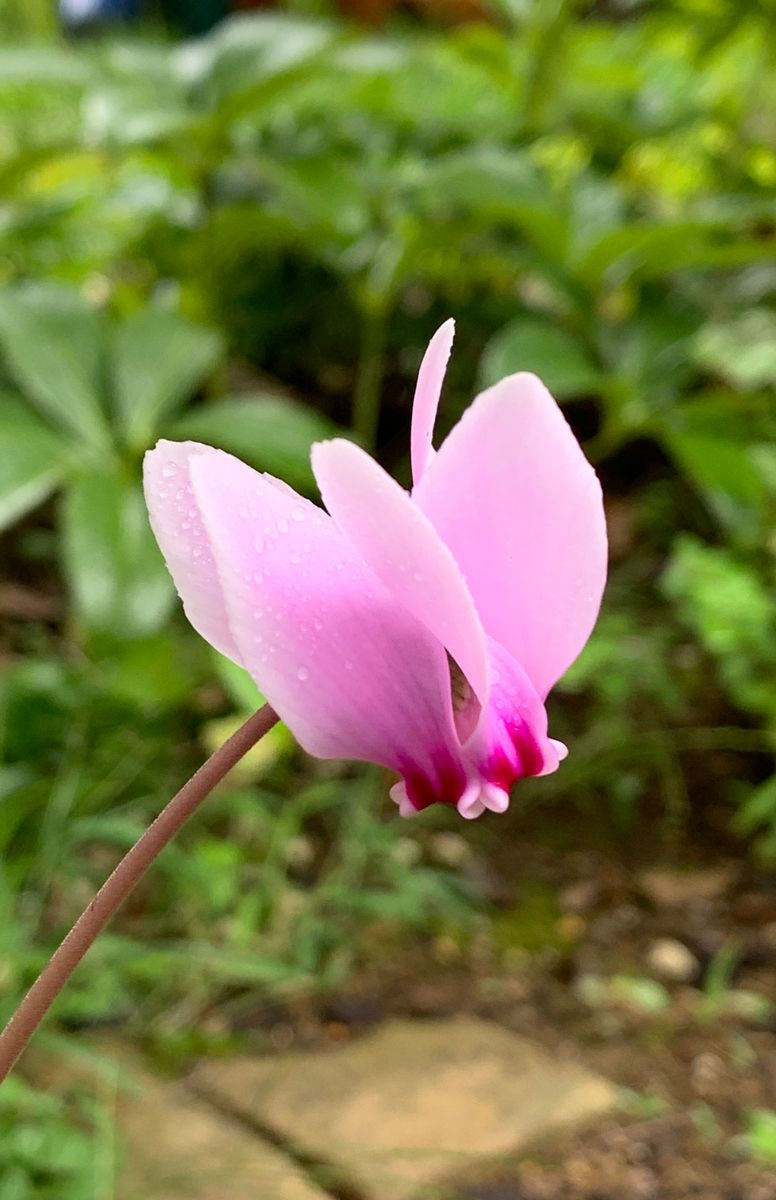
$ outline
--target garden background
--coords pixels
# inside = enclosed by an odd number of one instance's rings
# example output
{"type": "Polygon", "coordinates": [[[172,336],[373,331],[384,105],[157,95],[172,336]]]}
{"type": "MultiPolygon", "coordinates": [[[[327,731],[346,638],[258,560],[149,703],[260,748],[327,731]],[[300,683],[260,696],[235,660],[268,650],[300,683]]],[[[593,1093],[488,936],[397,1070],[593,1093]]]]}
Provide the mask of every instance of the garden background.
{"type": "MultiPolygon", "coordinates": [[[[217,13],[193,4],[64,34],[49,3],[0,0],[0,1008],[4,1018],[110,868],[180,784],[258,702],[252,682],[208,649],[186,624],[148,527],[139,483],[142,454],[161,435],[219,445],[313,496],[309,444],[336,431],[356,438],[405,483],[413,376],[429,336],[451,314],[458,329],[440,420],[444,433],[478,389],[514,370],[535,370],[556,395],[604,481],[611,542],[611,578],[597,632],[550,702],[551,731],[572,749],[557,775],[518,786],[509,814],[462,827],[455,813],[431,809],[409,826],[395,816],[381,771],[308,760],[281,728],[267,738],[170,848],[70,983],[39,1045],[83,1057],[96,1030],[140,1047],[158,1073],[183,1071],[194,1058],[271,1044],[275,1027],[294,1029],[299,1006],[348,1032],[360,1013],[399,1010],[419,984],[442,980],[440,1010],[471,1008],[517,976],[574,999],[574,1036],[596,1040],[595,1023],[608,1013],[637,1061],[644,1039],[691,1029],[697,1054],[739,1038],[770,1065],[772,1093],[688,1098],[701,1155],[734,1172],[741,1159],[776,1160],[772,953],[776,948],[776,12],[772,0],[438,0],[299,3],[230,17],[194,39],[217,13]],[[584,954],[598,922],[629,908],[640,931],[609,936],[611,959],[591,973],[584,954]],[[683,979],[650,964],[649,949],[667,933],[690,949],[695,965],[683,979]],[[717,881],[698,932],[687,925],[702,877],[717,881]],[[666,905],[645,882],[657,872],[685,897],[666,905]]],[[[75,1200],[114,1195],[104,1148],[112,1140],[110,1112],[92,1087],[56,1095],[18,1078],[0,1098],[0,1197],[75,1200]]],[[[674,1096],[645,1074],[627,1081],[638,1121],[662,1120],[674,1096]]]]}

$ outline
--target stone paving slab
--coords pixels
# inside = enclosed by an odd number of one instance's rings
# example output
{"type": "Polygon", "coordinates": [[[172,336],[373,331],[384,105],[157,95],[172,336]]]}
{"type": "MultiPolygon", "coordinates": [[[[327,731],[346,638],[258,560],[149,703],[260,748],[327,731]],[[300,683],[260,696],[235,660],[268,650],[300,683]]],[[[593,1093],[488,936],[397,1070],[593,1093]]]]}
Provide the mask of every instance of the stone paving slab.
{"type": "Polygon", "coordinates": [[[146,1082],[130,1101],[124,1099],[119,1112],[119,1128],[124,1141],[123,1167],[120,1172],[116,1200],[327,1200],[326,1195],[304,1176],[294,1162],[261,1138],[241,1128],[186,1091],[181,1085],[167,1086],[146,1082]]]}
{"type": "Polygon", "coordinates": [[[542,1048],[491,1023],[460,1016],[452,1020],[422,1022],[392,1021],[374,1034],[324,1054],[300,1053],[267,1058],[240,1058],[202,1064],[188,1081],[195,1091],[221,1108],[267,1129],[316,1160],[336,1168],[341,1185],[353,1185],[366,1200],[413,1200],[442,1195],[444,1182],[486,1163],[512,1158],[535,1143],[596,1120],[617,1106],[617,1093],[613,1085],[575,1062],[557,1060],[542,1048]]]}
{"type": "Polygon", "coordinates": [[[65,1092],[75,1085],[85,1086],[113,1109],[117,1127],[117,1159],[115,1200],[330,1200],[283,1152],[193,1095],[183,1084],[166,1082],[151,1075],[128,1048],[122,1045],[93,1043],[91,1059],[53,1058],[37,1050],[27,1055],[23,1064],[29,1079],[48,1090],[65,1092]]]}

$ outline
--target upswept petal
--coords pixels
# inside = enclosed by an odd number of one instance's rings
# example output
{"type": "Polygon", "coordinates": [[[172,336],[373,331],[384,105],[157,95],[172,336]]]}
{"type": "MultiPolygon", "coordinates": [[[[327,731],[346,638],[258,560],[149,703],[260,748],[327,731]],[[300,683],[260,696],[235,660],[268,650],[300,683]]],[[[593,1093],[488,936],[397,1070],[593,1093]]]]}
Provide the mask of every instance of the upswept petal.
{"type": "Polygon", "coordinates": [[[187,617],[194,628],[219,651],[236,662],[241,664],[241,657],[228,624],[226,604],[209,540],[194,497],[189,471],[191,455],[210,456],[218,454],[212,447],[194,442],[175,442],[163,440],[144,457],[144,491],[152,528],[184,606],[187,617]]]}
{"type": "Polygon", "coordinates": [[[595,623],[606,577],[606,531],[600,485],[555,400],[536,377],[526,373],[510,376],[478,397],[446,439],[412,494],[414,501],[429,518],[454,555],[466,579],[487,634],[505,647],[525,670],[542,699],[581,651],[595,623]]]}
{"type": "Polygon", "coordinates": [[[411,434],[411,463],[414,484],[418,482],[434,456],[432,437],[446,368],[450,357],[455,331],[455,321],[449,318],[434,334],[426,350],[419,370],[413,402],[411,434]]]}
{"type": "Polygon", "coordinates": [[[488,709],[465,748],[465,752],[475,767],[478,777],[484,781],[483,798],[492,798],[485,807],[494,807],[494,801],[501,796],[502,811],[507,807],[509,788],[518,779],[550,773],[556,769],[560,760],[558,744],[547,736],[547,713],[530,679],[520,664],[499,643],[487,638],[491,667],[491,697],[488,709]]]}
{"type": "Polygon", "coordinates": [[[324,502],[336,523],[360,557],[394,597],[395,602],[421,622],[443,644],[463,671],[482,706],[488,705],[488,663],[483,630],[468,587],[454,558],[432,525],[407,494],[370,456],[350,441],[338,439],[313,446],[312,465],[324,502]]]}
{"type": "Polygon", "coordinates": [[[372,760],[404,774],[411,782],[410,796],[416,808],[446,796],[453,804],[467,785],[452,717],[448,664],[442,646],[412,616],[405,612],[359,558],[327,513],[286,487],[221,451],[192,458],[189,466],[196,501],[209,537],[227,603],[230,626],[242,660],[265,696],[307,751],[318,756],[372,760]]]}

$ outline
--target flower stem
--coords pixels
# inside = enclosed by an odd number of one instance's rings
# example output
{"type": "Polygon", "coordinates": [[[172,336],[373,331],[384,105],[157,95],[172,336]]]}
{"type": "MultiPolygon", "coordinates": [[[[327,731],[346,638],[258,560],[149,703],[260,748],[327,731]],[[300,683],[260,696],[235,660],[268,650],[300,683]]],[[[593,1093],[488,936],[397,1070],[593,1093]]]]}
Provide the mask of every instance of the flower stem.
{"type": "Polygon", "coordinates": [[[248,719],[198,770],[171,800],[120,862],[81,915],[30,989],[0,1036],[0,1084],[5,1079],[71,974],[98,936],[158,855],[214,788],[240,759],[276,724],[278,717],[266,704],[248,719]]]}

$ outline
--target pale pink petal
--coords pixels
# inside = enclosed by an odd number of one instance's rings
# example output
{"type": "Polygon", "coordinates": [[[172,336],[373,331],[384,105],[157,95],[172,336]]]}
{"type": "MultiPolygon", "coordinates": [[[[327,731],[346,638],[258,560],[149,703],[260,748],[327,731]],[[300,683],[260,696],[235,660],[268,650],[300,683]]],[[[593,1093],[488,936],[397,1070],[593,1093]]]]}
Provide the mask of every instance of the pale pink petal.
{"type": "Polygon", "coordinates": [[[403,773],[414,809],[444,797],[454,803],[467,784],[453,721],[448,666],[443,646],[415,619],[400,608],[386,588],[375,578],[325,512],[229,455],[219,452],[192,458],[190,468],[195,497],[210,540],[227,603],[230,626],[242,660],[266,698],[308,752],[323,757],[362,759],[376,762],[403,773]]]}
{"type": "Polygon", "coordinates": [[[473,773],[482,783],[480,798],[485,806],[496,811],[504,811],[508,804],[508,793],[512,784],[518,779],[553,772],[559,764],[558,744],[547,736],[547,711],[523,668],[501,645],[488,638],[487,643],[491,666],[491,693],[488,708],[483,712],[474,732],[464,746],[464,754],[472,765],[473,773]]]}
{"type": "Polygon", "coordinates": [[[189,460],[192,455],[214,455],[218,452],[207,446],[193,442],[174,442],[161,440],[154,449],[146,453],[144,461],[144,490],[152,528],[184,606],[187,617],[195,629],[219,651],[239,664],[241,658],[228,624],[225,600],[209,541],[193,493],[189,471],[189,460]]]}
{"type": "Polygon", "coordinates": [[[600,484],[556,402],[535,375],[519,374],[507,378],[477,398],[443,444],[412,495],[452,551],[466,579],[487,634],[503,645],[524,668],[542,699],[577,656],[590,635],[598,612],[606,576],[606,533],[600,484]]]}
{"type": "Polygon", "coordinates": [[[452,347],[455,329],[455,322],[450,318],[434,334],[425,353],[419,370],[413,403],[411,437],[411,461],[414,484],[419,481],[434,455],[432,444],[433,431],[445,373],[452,347]]]}
{"type": "Polygon", "coordinates": [[[313,468],[325,505],[358,554],[394,597],[396,602],[434,634],[455,659],[483,706],[488,702],[488,664],[482,627],[463,576],[447,546],[409,496],[375,461],[353,443],[340,439],[314,445],[312,453],[313,468]]]}

